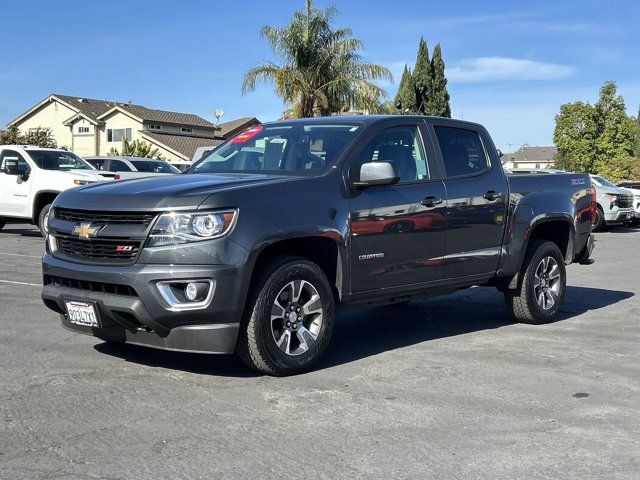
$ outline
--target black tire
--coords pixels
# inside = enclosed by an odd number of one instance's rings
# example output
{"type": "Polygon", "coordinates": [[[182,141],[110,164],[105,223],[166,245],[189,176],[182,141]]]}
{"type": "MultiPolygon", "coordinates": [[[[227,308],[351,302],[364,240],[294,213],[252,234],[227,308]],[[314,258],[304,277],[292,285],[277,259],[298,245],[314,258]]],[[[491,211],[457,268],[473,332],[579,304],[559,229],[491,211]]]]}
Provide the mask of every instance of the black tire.
{"type": "Polygon", "coordinates": [[[38,228],[42,236],[44,237],[46,236],[45,223],[46,218],[49,211],[51,207],[51,204],[46,204],[41,210],[38,216],[38,228]]]}
{"type": "MultiPolygon", "coordinates": [[[[555,243],[539,240],[532,240],[529,244],[521,272],[519,286],[516,291],[505,291],[505,298],[508,309],[513,318],[518,322],[532,324],[543,324],[553,321],[556,317],[562,304],[566,285],[566,271],[563,254],[555,243]],[[558,289],[557,293],[553,292],[557,297],[551,307],[545,308],[538,303],[539,294],[542,287],[536,285],[536,272],[541,264],[542,260],[549,257],[554,259],[559,270],[558,289]]],[[[543,303],[552,293],[543,293],[543,303]]],[[[543,282],[546,287],[548,279],[543,282]]]]}
{"type": "MultiPolygon", "coordinates": [[[[247,366],[265,374],[276,376],[282,376],[300,373],[309,369],[325,350],[330,340],[334,324],[335,307],[332,289],[324,273],[319,266],[301,257],[279,256],[274,258],[257,273],[257,277],[250,292],[242,322],[236,347],[236,353],[247,366]],[[307,282],[313,286],[320,297],[322,321],[315,340],[304,353],[294,355],[286,353],[278,347],[272,327],[271,315],[276,300],[290,282],[300,280],[307,282]]],[[[298,337],[293,337],[289,342],[298,341],[298,337]]]]}
{"type": "Polygon", "coordinates": [[[604,213],[601,207],[598,205],[596,209],[596,218],[593,225],[592,231],[594,232],[598,232],[603,230],[605,226],[605,222],[604,213]]]}

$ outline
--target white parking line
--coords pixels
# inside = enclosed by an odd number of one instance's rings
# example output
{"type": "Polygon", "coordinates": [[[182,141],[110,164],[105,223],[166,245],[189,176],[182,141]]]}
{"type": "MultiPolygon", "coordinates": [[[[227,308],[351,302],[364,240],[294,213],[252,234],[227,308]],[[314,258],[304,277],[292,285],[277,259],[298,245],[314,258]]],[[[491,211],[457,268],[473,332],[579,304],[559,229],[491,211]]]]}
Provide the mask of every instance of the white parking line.
{"type": "Polygon", "coordinates": [[[19,285],[29,286],[42,287],[42,285],[41,284],[37,284],[31,283],[21,282],[5,280],[0,279],[0,283],[12,284],[19,285]]]}
{"type": "Polygon", "coordinates": [[[37,258],[39,259],[43,257],[36,255],[15,254],[9,253],[4,253],[0,252],[0,255],[10,256],[25,257],[33,258],[37,258]]]}

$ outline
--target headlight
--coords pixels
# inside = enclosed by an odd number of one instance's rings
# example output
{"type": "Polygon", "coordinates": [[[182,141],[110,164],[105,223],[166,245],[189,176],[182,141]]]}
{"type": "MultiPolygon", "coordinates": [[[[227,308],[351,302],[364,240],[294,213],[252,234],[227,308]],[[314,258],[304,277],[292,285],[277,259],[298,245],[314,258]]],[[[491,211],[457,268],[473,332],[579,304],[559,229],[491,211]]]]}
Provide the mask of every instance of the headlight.
{"type": "Polygon", "coordinates": [[[161,246],[181,244],[218,238],[228,233],[235,221],[237,214],[237,210],[227,210],[223,211],[201,212],[192,212],[188,213],[176,212],[162,214],[155,223],[148,240],[147,246],[161,246]]]}
{"type": "Polygon", "coordinates": [[[605,193],[605,198],[609,200],[616,200],[617,198],[617,194],[615,194],[605,193]]]}
{"type": "Polygon", "coordinates": [[[94,181],[79,179],[75,179],[74,182],[74,184],[79,185],[85,185],[93,183],[95,183],[94,181]]]}

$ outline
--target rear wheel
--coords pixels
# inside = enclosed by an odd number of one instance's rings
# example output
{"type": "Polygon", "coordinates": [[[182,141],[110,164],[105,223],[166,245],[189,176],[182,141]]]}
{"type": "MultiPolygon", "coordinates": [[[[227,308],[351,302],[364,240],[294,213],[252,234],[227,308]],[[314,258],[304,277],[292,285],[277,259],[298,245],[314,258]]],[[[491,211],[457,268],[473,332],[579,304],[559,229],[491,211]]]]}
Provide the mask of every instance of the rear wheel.
{"type": "Polygon", "coordinates": [[[566,272],[563,255],[555,243],[538,240],[532,240],[527,251],[525,261],[522,268],[520,286],[515,292],[506,292],[505,297],[508,308],[511,314],[518,322],[534,324],[540,324],[550,322],[557,316],[563,299],[566,283],[566,272]]]}
{"type": "Polygon", "coordinates": [[[275,258],[257,274],[260,276],[252,289],[240,330],[236,351],[246,365],[265,374],[280,376],[299,373],[310,368],[326,349],[332,333],[334,321],[334,300],[331,287],[323,271],[315,264],[303,258],[297,257],[281,256],[275,258]]]}
{"type": "Polygon", "coordinates": [[[38,228],[40,232],[43,237],[46,236],[46,227],[48,220],[49,213],[51,206],[51,204],[46,204],[42,209],[39,214],[38,219],[38,228]]]}
{"type": "Polygon", "coordinates": [[[591,229],[595,232],[601,231],[604,229],[605,225],[604,213],[601,207],[597,205],[596,212],[596,216],[595,220],[593,224],[593,229],[591,229]]]}

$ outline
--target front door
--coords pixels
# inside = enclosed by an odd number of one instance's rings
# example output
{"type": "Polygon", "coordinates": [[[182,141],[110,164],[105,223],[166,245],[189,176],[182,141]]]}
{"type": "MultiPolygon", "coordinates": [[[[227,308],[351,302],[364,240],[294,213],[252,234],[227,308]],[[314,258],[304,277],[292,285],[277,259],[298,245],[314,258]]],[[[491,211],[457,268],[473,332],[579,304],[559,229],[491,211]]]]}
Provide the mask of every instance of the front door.
{"type": "Polygon", "coordinates": [[[442,262],[445,237],[445,191],[443,183],[434,172],[434,164],[425,152],[432,152],[431,146],[425,151],[420,127],[422,121],[400,121],[378,131],[355,156],[349,170],[351,180],[364,162],[386,161],[393,164],[400,176],[400,182],[390,186],[373,186],[354,193],[350,201],[351,263],[351,291],[355,292],[441,280],[443,276],[442,262]]]}
{"type": "Polygon", "coordinates": [[[502,167],[496,157],[493,163],[489,159],[488,150],[481,138],[480,132],[469,128],[459,128],[437,124],[433,127],[441,155],[445,176],[444,181],[447,194],[447,224],[444,274],[445,278],[455,278],[473,275],[490,275],[496,272],[500,258],[506,212],[507,186],[502,167]]]}
{"type": "Polygon", "coordinates": [[[5,164],[7,160],[18,160],[19,169],[24,170],[28,169],[28,164],[18,151],[7,149],[3,149],[0,153],[0,215],[20,217],[28,217],[30,201],[30,190],[32,182],[30,179],[25,180],[19,175],[9,175],[5,173],[5,164]]]}

